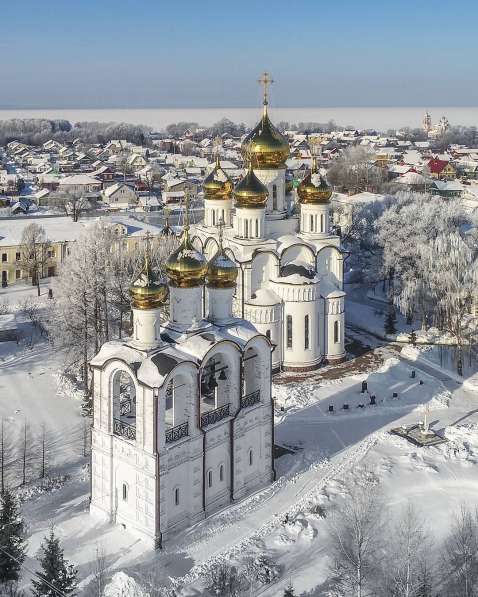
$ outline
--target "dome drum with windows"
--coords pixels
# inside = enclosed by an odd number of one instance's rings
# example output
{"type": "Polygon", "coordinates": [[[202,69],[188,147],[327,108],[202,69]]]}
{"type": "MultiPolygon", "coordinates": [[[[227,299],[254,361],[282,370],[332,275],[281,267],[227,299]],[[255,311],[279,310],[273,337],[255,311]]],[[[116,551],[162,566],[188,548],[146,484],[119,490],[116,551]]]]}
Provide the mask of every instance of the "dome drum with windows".
{"type": "Polygon", "coordinates": [[[323,177],[318,172],[315,157],[312,163],[312,168],[299,185],[297,189],[300,204],[310,204],[315,205],[328,203],[332,195],[332,191],[323,177]]]}

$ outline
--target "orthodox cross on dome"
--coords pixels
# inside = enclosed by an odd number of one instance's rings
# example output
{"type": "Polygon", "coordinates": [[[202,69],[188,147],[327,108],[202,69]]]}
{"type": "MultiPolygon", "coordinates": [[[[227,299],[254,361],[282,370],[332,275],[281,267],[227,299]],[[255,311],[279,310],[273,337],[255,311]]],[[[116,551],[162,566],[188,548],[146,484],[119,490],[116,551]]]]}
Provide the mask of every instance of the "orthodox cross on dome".
{"type": "Polygon", "coordinates": [[[263,105],[266,106],[268,105],[269,89],[269,87],[274,81],[270,76],[268,72],[265,71],[257,82],[261,85],[263,86],[263,105]]]}
{"type": "Polygon", "coordinates": [[[189,190],[188,188],[185,188],[184,195],[184,230],[187,231],[189,230],[189,209],[190,205],[189,190]]]}
{"type": "Polygon", "coordinates": [[[219,221],[217,226],[218,230],[218,239],[219,249],[222,250],[223,248],[223,240],[225,223],[223,218],[221,217],[219,221]]]}
{"type": "Polygon", "coordinates": [[[219,167],[220,163],[220,151],[222,147],[222,139],[220,136],[216,136],[213,141],[213,150],[215,155],[216,161],[216,163],[219,167]]]}
{"type": "Polygon", "coordinates": [[[148,277],[150,273],[151,261],[151,236],[152,236],[149,230],[148,229],[145,235],[145,240],[144,263],[144,272],[148,277]]]}

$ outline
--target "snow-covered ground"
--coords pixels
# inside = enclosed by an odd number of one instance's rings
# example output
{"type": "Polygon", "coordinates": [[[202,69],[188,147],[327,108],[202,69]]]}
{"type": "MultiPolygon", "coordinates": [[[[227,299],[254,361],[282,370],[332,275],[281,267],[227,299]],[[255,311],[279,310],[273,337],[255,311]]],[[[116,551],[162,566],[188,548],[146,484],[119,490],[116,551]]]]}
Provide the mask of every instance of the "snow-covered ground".
{"type": "MultiPolygon", "coordinates": [[[[63,357],[44,341],[39,341],[31,348],[23,343],[0,343],[0,415],[20,434],[26,419],[33,436],[44,424],[50,431],[49,466],[53,475],[66,475],[52,492],[35,492],[35,481],[23,504],[23,511],[28,524],[29,548],[28,569],[36,566],[34,557],[50,524],[54,523],[65,547],[65,556],[78,564],[80,577],[85,587],[93,572],[97,548],[105,551],[109,577],[120,570],[144,585],[153,577],[156,584],[183,587],[182,594],[201,594],[205,575],[221,558],[241,566],[247,556],[265,553],[281,571],[273,585],[255,588],[254,594],[277,596],[291,579],[297,594],[320,586],[327,574],[327,521],[320,516],[318,505],[327,512],[331,510],[346,478],[357,468],[369,466],[375,471],[385,492],[390,518],[407,499],[419,507],[426,505],[429,524],[439,538],[446,530],[446,521],[454,507],[464,500],[473,506],[478,490],[478,395],[448,377],[445,371],[431,367],[421,360],[414,362],[404,359],[394,347],[374,349],[380,357],[374,371],[356,374],[351,366],[340,379],[308,378],[302,382],[284,383],[283,376],[273,389],[276,402],[276,443],[290,451],[276,460],[277,480],[269,487],[179,534],[160,551],[151,553],[141,542],[124,530],[96,520],[88,514],[89,483],[82,443],[81,401],[71,385],[60,380],[57,374],[63,357]],[[432,426],[447,436],[449,443],[422,450],[388,433],[389,428],[422,420],[425,404],[429,404],[432,426]],[[362,381],[367,381],[367,393],[362,393],[362,381]],[[376,406],[370,405],[370,395],[376,396],[376,406]]],[[[22,296],[35,293],[33,288],[15,290],[16,300],[22,296]]],[[[127,577],[118,576],[113,586],[128,585],[127,577]]],[[[40,301],[47,301],[44,288],[40,301]]]]}

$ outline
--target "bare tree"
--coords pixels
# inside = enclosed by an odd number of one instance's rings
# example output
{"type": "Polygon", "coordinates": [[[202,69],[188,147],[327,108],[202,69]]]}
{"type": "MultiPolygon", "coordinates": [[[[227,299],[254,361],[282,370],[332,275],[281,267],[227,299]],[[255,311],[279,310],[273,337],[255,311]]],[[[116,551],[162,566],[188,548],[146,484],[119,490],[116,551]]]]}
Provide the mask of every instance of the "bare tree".
{"type": "Polygon", "coordinates": [[[403,511],[391,533],[388,533],[388,537],[393,537],[387,550],[387,565],[383,570],[385,578],[384,594],[393,597],[423,597],[426,582],[430,582],[431,578],[430,572],[432,567],[430,557],[432,543],[420,517],[420,516],[410,503],[403,511]]]}
{"type": "Polygon", "coordinates": [[[123,176],[123,182],[126,182],[126,177],[133,172],[133,170],[129,160],[131,155],[127,152],[122,152],[120,155],[120,159],[118,160],[117,165],[119,171],[123,176]]]}
{"type": "Polygon", "coordinates": [[[48,257],[48,249],[49,245],[44,228],[38,224],[33,222],[27,225],[23,230],[21,240],[21,267],[27,271],[32,280],[32,285],[36,285],[38,296],[40,296],[40,279],[43,277],[48,257]]]}
{"type": "Polygon", "coordinates": [[[478,516],[476,512],[472,513],[464,504],[455,516],[449,533],[444,544],[442,558],[443,586],[448,597],[475,597],[478,589],[478,516]]]}
{"type": "Polygon", "coordinates": [[[378,563],[382,547],[383,513],[382,497],[375,476],[368,470],[344,487],[344,494],[336,510],[329,519],[329,526],[332,544],[331,587],[342,594],[358,597],[365,597],[373,594],[374,585],[377,581],[378,563]]]}

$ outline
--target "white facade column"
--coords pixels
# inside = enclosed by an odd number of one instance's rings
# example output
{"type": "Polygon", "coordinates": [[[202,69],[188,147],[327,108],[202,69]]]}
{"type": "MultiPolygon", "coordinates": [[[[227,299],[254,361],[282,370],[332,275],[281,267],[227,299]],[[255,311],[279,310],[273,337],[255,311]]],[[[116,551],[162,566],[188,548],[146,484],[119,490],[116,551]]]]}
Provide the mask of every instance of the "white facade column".
{"type": "Polygon", "coordinates": [[[161,343],[160,332],[160,309],[139,309],[133,308],[133,337],[134,343],[145,349],[150,349],[159,346],[161,343]]]}
{"type": "Polygon", "coordinates": [[[344,308],[344,299],[345,293],[341,292],[339,296],[332,298],[325,299],[325,337],[326,339],[325,356],[328,361],[337,361],[345,358],[345,350],[344,329],[345,325],[344,308]]]}
{"type": "Polygon", "coordinates": [[[188,288],[183,288],[170,286],[170,323],[182,326],[190,327],[194,322],[198,322],[202,320],[202,298],[203,286],[188,288]]]}

